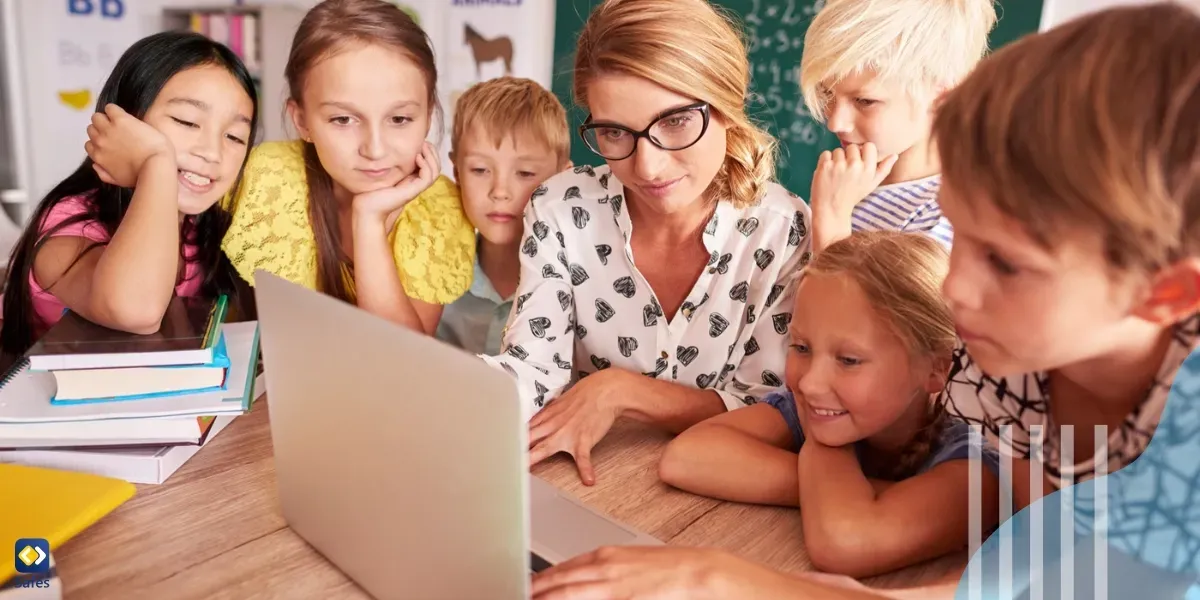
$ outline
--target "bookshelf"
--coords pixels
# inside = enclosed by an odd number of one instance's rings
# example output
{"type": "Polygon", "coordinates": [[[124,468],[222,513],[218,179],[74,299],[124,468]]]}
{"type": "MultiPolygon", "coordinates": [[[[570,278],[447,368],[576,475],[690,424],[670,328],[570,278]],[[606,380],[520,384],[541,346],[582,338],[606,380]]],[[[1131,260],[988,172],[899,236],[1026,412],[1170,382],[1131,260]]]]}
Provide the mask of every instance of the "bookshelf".
{"type": "Polygon", "coordinates": [[[229,47],[240,56],[258,85],[259,102],[260,142],[287,139],[291,137],[285,112],[288,93],[284,70],[294,35],[306,11],[302,8],[286,5],[264,4],[215,7],[175,7],[163,9],[163,30],[195,30],[229,47]]]}

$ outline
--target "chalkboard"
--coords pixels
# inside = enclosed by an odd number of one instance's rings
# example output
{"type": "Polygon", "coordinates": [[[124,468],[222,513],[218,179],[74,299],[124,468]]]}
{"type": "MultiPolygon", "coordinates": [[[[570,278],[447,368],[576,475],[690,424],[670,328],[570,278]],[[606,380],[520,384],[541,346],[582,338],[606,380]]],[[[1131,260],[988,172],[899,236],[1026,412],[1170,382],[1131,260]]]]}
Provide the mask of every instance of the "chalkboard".
{"type": "MultiPolygon", "coordinates": [[[[777,173],[777,180],[791,191],[805,198],[809,196],[812,174],[821,151],[837,147],[838,141],[822,124],[812,119],[805,107],[799,90],[798,73],[804,41],[804,31],[825,0],[722,0],[716,3],[739,17],[746,31],[752,74],[750,111],[753,117],[779,140],[780,150],[777,173]]],[[[603,161],[587,149],[574,133],[574,129],[586,118],[586,113],[574,104],[571,92],[574,50],[578,33],[590,12],[601,0],[556,0],[553,91],[568,109],[568,120],[572,128],[572,161],[577,165],[598,165],[603,161]]],[[[1043,0],[1000,0],[997,4],[998,22],[990,37],[989,45],[993,49],[1036,30],[1040,22],[1043,0]]]]}

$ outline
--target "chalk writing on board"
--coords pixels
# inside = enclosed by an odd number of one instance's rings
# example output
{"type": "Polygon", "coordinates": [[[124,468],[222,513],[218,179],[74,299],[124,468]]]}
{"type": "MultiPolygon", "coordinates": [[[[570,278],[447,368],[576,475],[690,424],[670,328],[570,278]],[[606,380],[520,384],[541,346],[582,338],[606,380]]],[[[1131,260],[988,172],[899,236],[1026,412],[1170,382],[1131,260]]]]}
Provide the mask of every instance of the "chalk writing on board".
{"type": "Polygon", "coordinates": [[[814,120],[805,107],[799,89],[799,64],[807,25],[824,4],[824,0],[750,0],[750,10],[743,15],[749,46],[751,65],[751,104],[756,114],[766,122],[774,135],[784,144],[815,146],[821,142],[823,127],[814,120]]]}

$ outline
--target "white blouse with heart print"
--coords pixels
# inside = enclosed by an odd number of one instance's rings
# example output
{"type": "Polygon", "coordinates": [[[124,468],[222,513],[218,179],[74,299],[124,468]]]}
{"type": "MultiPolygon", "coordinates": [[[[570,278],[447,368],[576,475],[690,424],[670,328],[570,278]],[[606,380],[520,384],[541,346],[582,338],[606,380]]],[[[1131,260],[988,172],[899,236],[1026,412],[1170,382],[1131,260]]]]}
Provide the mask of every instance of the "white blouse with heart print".
{"type": "Polygon", "coordinates": [[[703,241],[710,254],[709,262],[674,318],[667,318],[649,285],[636,268],[629,243],[632,225],[624,205],[624,187],[608,167],[581,166],[553,177],[536,190],[525,213],[520,282],[499,355],[484,359],[514,376],[528,417],[583,377],[605,368],[617,368],[719,394],[729,409],[751,404],[783,386],[793,299],[800,272],[811,255],[809,208],[805,202],[773,182],[759,204],[741,209],[720,201],[704,232],[703,241]]]}

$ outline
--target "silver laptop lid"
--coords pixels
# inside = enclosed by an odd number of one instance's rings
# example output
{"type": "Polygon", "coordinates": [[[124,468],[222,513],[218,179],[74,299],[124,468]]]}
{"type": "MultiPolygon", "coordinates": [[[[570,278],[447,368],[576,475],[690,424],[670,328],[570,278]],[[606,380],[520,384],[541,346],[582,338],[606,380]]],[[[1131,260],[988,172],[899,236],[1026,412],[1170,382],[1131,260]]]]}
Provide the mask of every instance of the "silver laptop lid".
{"type": "Polygon", "coordinates": [[[529,566],[527,432],[512,379],[466,353],[260,270],[255,277],[278,487],[283,514],[291,528],[376,598],[462,599],[467,598],[514,599],[527,597],[529,566]]]}

